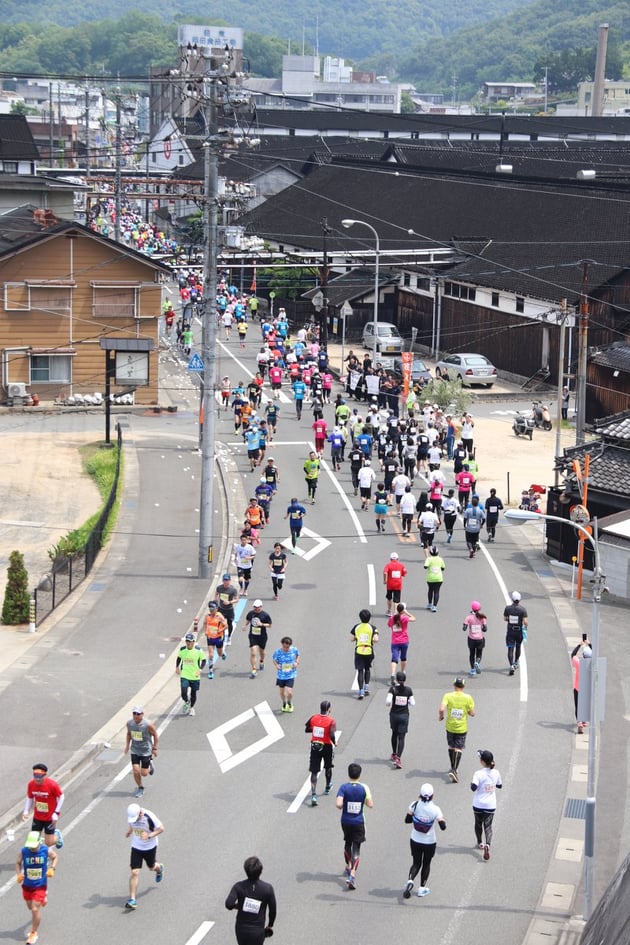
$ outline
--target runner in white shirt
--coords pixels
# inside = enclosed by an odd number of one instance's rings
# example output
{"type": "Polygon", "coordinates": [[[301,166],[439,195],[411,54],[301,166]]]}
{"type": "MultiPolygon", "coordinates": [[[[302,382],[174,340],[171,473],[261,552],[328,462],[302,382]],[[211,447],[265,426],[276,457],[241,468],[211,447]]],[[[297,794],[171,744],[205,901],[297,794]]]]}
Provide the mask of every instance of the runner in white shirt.
{"type": "Polygon", "coordinates": [[[490,857],[490,849],[493,833],[493,819],[497,804],[496,790],[503,788],[500,772],[495,768],[493,753],[488,750],[478,751],[482,767],[473,776],[470,787],[474,794],[473,800],[474,828],[478,848],[483,850],[483,859],[487,861],[490,857]],[[485,843],[482,838],[482,833],[485,834],[485,843]]]}
{"type": "Polygon", "coordinates": [[[433,802],[433,788],[431,784],[426,783],[421,786],[419,799],[409,806],[404,822],[413,824],[410,840],[410,844],[413,861],[409,871],[409,877],[403,892],[405,900],[410,897],[416,875],[420,872],[420,884],[417,895],[423,897],[429,894],[430,890],[426,884],[429,878],[431,863],[436,850],[436,841],[435,822],[437,821],[441,830],[446,830],[446,823],[441,808],[433,802]]]}
{"type": "Polygon", "coordinates": [[[374,470],[371,466],[370,460],[365,460],[364,464],[358,472],[358,478],[361,501],[361,510],[367,510],[371,497],[371,488],[376,479],[376,474],[374,470]]]}
{"type": "Polygon", "coordinates": [[[411,491],[411,487],[407,486],[400,500],[400,509],[402,520],[402,531],[403,535],[410,535],[415,509],[416,501],[415,497],[411,491]]]}
{"type": "Polygon", "coordinates": [[[392,481],[392,488],[395,498],[398,515],[400,516],[400,503],[403,495],[407,487],[411,487],[411,481],[408,476],[403,473],[402,467],[398,467],[398,473],[392,481]]]}

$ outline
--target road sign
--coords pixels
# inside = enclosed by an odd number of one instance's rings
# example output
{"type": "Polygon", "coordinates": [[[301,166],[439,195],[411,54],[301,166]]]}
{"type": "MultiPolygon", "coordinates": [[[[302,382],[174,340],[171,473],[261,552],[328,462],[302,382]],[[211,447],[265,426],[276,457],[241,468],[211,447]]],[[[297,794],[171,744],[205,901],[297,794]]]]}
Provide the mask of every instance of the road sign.
{"type": "Polygon", "coordinates": [[[340,311],[342,316],[347,317],[351,316],[353,314],[353,310],[351,306],[347,300],[346,300],[341,307],[340,311]]]}
{"type": "Polygon", "coordinates": [[[194,372],[200,373],[204,371],[204,363],[201,357],[196,353],[194,353],[191,358],[188,364],[188,370],[194,372]]]}

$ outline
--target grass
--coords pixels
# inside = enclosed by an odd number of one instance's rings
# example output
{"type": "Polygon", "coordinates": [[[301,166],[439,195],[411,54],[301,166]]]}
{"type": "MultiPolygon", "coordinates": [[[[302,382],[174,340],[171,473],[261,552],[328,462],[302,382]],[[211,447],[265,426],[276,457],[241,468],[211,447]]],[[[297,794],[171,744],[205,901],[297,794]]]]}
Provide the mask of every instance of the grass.
{"type": "MultiPolygon", "coordinates": [[[[83,445],[79,450],[84,471],[95,483],[99,491],[102,501],[101,507],[78,528],[71,531],[47,552],[52,560],[59,556],[70,556],[82,554],[92,532],[112,489],[115,477],[117,458],[117,452],[115,448],[105,450],[99,442],[83,445]]],[[[119,511],[124,456],[121,452],[121,471],[116,498],[103,533],[103,544],[107,541],[116,523],[119,511]]]]}

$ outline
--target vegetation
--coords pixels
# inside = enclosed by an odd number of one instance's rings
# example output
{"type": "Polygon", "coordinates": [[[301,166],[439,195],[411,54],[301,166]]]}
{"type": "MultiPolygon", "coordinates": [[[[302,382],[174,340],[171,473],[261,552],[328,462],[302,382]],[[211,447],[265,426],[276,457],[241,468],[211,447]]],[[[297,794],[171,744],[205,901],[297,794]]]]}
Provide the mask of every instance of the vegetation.
{"type": "Polygon", "coordinates": [[[278,297],[295,300],[303,293],[319,284],[320,271],[312,267],[296,267],[292,268],[267,268],[258,270],[257,277],[259,291],[264,286],[266,291],[274,291],[278,297]]]}
{"type": "MultiPolygon", "coordinates": [[[[108,499],[115,480],[117,457],[117,449],[104,449],[98,444],[88,444],[80,449],[84,471],[95,481],[104,504],[108,499]]],[[[82,526],[70,532],[47,552],[52,561],[59,557],[73,557],[83,553],[90,535],[103,509],[99,509],[82,526]]],[[[103,535],[103,543],[107,540],[116,521],[119,509],[121,477],[116,501],[109,516],[108,522],[103,535]]],[[[123,456],[121,454],[121,470],[123,456]]]]}
{"type": "Polygon", "coordinates": [[[18,551],[13,551],[10,556],[7,572],[7,582],[2,611],[2,622],[7,625],[15,625],[29,622],[29,606],[28,573],[24,565],[24,555],[18,551]]]}
{"type": "Polygon", "coordinates": [[[434,379],[422,388],[422,393],[425,398],[438,405],[441,409],[458,415],[464,413],[468,408],[472,400],[472,394],[468,389],[464,388],[458,379],[449,381],[434,379]]]}

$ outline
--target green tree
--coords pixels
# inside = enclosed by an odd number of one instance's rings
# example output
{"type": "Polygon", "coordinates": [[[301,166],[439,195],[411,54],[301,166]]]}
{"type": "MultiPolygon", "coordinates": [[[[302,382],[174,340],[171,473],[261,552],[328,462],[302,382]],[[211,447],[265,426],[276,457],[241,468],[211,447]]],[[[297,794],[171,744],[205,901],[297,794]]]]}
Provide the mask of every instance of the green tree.
{"type": "Polygon", "coordinates": [[[263,36],[247,32],[244,36],[244,53],[249,62],[249,69],[252,75],[263,77],[279,77],[282,71],[282,57],[287,51],[287,45],[285,41],[274,37],[263,36]]]}
{"type": "Polygon", "coordinates": [[[28,622],[29,614],[28,573],[24,565],[24,555],[18,551],[13,551],[10,556],[7,574],[7,582],[2,611],[2,623],[9,625],[15,625],[28,622]]]}
{"type": "Polygon", "coordinates": [[[404,90],[401,95],[401,114],[415,114],[416,110],[416,107],[412,101],[410,93],[404,90]]]}

